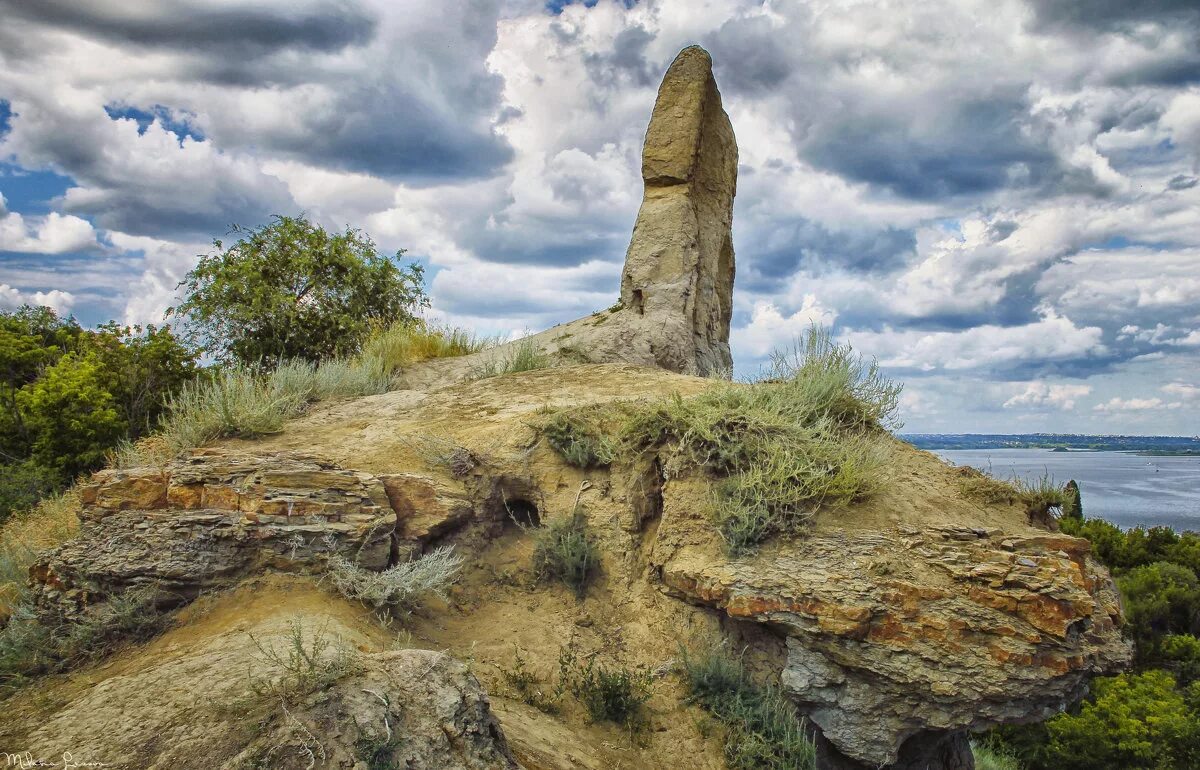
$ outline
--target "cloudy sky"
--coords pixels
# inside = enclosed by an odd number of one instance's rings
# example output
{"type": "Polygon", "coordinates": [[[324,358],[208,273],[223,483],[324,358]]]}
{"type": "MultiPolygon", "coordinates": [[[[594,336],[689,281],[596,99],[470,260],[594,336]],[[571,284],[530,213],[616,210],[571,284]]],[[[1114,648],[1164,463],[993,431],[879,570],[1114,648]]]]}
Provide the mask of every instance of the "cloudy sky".
{"type": "Polygon", "coordinates": [[[737,266],[733,344],[739,373],[746,374],[814,321],[826,324],[904,381],[908,431],[1200,433],[1200,12],[1194,0],[880,0],[805,2],[782,0],[602,0],[584,3],[479,0],[0,0],[0,307],[45,303],[88,323],[158,321],[182,273],[233,223],[257,225],[274,213],[304,213],[330,227],[352,224],[427,265],[435,316],[485,332],[537,330],[611,305],[640,196],[639,150],[660,76],[679,48],[697,42],[710,50],[741,152],[734,232],[737,266]]]}

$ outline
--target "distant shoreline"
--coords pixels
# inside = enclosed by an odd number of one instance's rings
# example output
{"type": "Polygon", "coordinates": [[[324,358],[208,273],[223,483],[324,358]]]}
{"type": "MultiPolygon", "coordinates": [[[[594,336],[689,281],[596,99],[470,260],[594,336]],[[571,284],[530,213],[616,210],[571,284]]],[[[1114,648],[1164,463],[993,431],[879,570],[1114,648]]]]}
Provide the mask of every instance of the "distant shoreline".
{"type": "Polygon", "coordinates": [[[1105,452],[1132,452],[1154,457],[1187,457],[1200,456],[1200,437],[1184,437],[1180,435],[1102,435],[1059,433],[901,433],[900,438],[922,450],[967,450],[1034,449],[1105,452]]]}
{"type": "Polygon", "coordinates": [[[1118,436],[1079,434],[922,434],[899,434],[900,438],[921,449],[930,450],[1007,449],[1041,449],[1075,451],[1113,451],[1130,452],[1152,456],[1200,456],[1200,437],[1164,436],[1118,436]]]}

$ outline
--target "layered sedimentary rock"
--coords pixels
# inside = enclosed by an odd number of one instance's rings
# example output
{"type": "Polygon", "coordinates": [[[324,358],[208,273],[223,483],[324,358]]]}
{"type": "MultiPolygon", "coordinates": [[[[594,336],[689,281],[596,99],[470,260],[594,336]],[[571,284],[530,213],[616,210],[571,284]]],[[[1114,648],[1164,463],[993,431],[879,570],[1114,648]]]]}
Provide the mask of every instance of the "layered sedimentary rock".
{"type": "Polygon", "coordinates": [[[1119,632],[1120,600],[1107,571],[1091,558],[1088,541],[1063,535],[1011,536],[984,529],[938,527],[817,536],[780,553],[746,560],[713,560],[709,554],[682,552],[662,565],[663,582],[675,596],[722,609],[729,617],[766,624],[786,634],[787,656],[781,683],[840,752],[868,767],[892,766],[911,737],[927,742],[928,736],[1047,718],[1083,696],[1090,676],[1127,665],[1131,650],[1119,632]]]}
{"type": "Polygon", "coordinates": [[[65,615],[127,588],[149,583],[184,600],[204,590],[224,586],[261,571],[311,571],[323,569],[330,555],[337,553],[369,569],[380,570],[419,551],[423,540],[470,515],[471,506],[430,479],[416,474],[376,475],[341,468],[322,459],[296,452],[252,454],[218,449],[200,449],[163,466],[101,471],[79,487],[82,508],[80,537],[42,556],[31,571],[42,605],[65,615]]]}
{"type": "MultiPolygon", "coordinates": [[[[631,363],[683,373],[705,375],[730,371],[732,363],[728,342],[735,268],[731,229],[738,160],[735,137],[712,72],[712,59],[704,49],[694,45],[679,52],[661,83],[645,139],[642,162],[644,196],[622,270],[620,302],[607,310],[556,327],[524,340],[560,363],[631,363]]],[[[493,361],[501,364],[513,352],[514,343],[475,356],[421,363],[403,374],[409,388],[426,389],[462,381],[493,361]]]]}

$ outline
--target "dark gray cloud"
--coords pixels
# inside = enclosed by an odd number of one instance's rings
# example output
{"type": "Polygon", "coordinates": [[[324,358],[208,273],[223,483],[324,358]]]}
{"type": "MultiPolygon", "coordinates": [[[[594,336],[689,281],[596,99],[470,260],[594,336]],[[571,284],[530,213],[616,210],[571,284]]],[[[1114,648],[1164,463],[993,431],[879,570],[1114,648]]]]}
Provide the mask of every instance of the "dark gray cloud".
{"type": "Polygon", "coordinates": [[[1034,187],[1065,182],[1058,159],[1030,118],[1030,103],[1023,89],[1009,89],[992,94],[929,106],[938,113],[934,121],[914,107],[907,113],[871,105],[851,105],[849,110],[813,122],[804,145],[804,156],[816,165],[853,180],[869,183],[910,198],[930,200],[962,195],[978,195],[1002,188],[1034,187]]]}
{"type": "Polygon", "coordinates": [[[176,49],[197,49],[226,56],[257,57],[281,50],[296,48],[317,51],[333,51],[367,42],[375,31],[376,19],[361,4],[347,0],[301,0],[288,7],[267,7],[248,3],[240,7],[194,0],[87,0],[0,0],[0,12],[9,18],[21,18],[87,37],[101,38],[111,42],[176,49]]]}
{"type": "Polygon", "coordinates": [[[1177,24],[1182,23],[1200,23],[1200,9],[1194,0],[1029,0],[1035,14],[1035,24],[1041,27],[1061,30],[1065,28],[1084,28],[1096,30],[1128,30],[1138,24],[1149,22],[1177,24]]]}
{"type": "Polygon", "coordinates": [[[915,233],[911,229],[891,227],[876,228],[864,227],[835,231],[804,217],[795,218],[763,225],[754,229],[750,236],[739,240],[737,244],[741,253],[739,283],[751,290],[765,289],[802,269],[812,273],[834,268],[860,274],[885,274],[898,268],[914,255],[916,247],[915,233]]]}

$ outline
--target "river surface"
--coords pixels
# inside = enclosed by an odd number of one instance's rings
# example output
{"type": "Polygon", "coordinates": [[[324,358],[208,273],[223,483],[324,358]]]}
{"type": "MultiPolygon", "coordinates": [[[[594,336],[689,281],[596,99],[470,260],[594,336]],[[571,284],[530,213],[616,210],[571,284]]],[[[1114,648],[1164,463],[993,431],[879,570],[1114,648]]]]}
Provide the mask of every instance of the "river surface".
{"type": "Polygon", "coordinates": [[[1122,527],[1166,525],[1178,529],[1200,530],[1200,457],[1145,456],[1126,452],[1100,452],[1084,451],[1056,452],[1046,449],[982,449],[978,450],[933,450],[936,454],[956,465],[969,465],[1003,479],[1015,476],[1034,479],[1048,473],[1059,484],[1073,478],[1079,484],[1085,517],[1104,518],[1122,527]]]}

